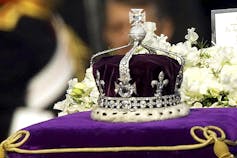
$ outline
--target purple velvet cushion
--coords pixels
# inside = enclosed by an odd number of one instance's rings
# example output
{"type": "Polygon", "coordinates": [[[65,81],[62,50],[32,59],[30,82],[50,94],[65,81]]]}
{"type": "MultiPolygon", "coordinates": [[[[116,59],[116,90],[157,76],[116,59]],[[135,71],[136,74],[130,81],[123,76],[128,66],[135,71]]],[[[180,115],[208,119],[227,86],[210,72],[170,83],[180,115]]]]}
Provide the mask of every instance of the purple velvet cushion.
{"type": "MultiPolygon", "coordinates": [[[[175,119],[161,121],[157,121],[141,123],[117,123],[101,122],[95,121],[90,118],[90,112],[77,113],[57,118],[25,128],[27,130],[32,134],[28,140],[21,148],[28,149],[62,148],[69,147],[91,147],[134,146],[150,146],[171,145],[192,144],[196,143],[189,133],[192,126],[201,126],[214,125],[223,129],[226,133],[228,139],[237,140],[237,108],[223,108],[221,109],[199,109],[191,110],[191,114],[186,117],[175,119]]],[[[215,158],[213,151],[213,145],[200,149],[185,151],[169,151],[131,152],[121,152],[99,153],[79,153],[49,154],[33,155],[13,153],[9,153],[9,158],[40,158],[44,157],[49,158],[198,158],[202,157],[209,158],[215,158]]],[[[237,147],[230,147],[232,153],[237,154],[237,147]]]]}
{"type": "MultiPolygon", "coordinates": [[[[136,83],[138,96],[154,96],[155,89],[151,87],[151,80],[158,80],[158,74],[162,71],[164,72],[165,76],[169,81],[168,85],[164,88],[163,95],[170,94],[174,94],[174,89],[176,78],[181,67],[179,63],[175,60],[166,56],[150,54],[142,54],[138,55],[134,55],[130,61],[129,65],[130,69],[130,74],[132,79],[131,83],[136,83]]],[[[105,81],[105,96],[116,96],[114,90],[115,86],[115,82],[118,82],[119,74],[119,64],[123,56],[116,55],[114,56],[110,56],[102,58],[93,65],[93,73],[95,77],[97,69],[100,73],[101,79],[105,81]]]]}

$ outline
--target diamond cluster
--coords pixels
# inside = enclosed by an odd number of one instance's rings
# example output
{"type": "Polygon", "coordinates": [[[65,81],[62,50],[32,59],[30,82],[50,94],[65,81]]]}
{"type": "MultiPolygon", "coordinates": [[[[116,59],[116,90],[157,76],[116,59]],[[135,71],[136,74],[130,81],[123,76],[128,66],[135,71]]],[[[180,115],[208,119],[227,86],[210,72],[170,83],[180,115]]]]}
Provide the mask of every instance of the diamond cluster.
{"type": "Polygon", "coordinates": [[[160,97],[132,97],[128,98],[116,97],[108,97],[104,96],[100,98],[99,106],[102,108],[118,109],[131,110],[139,109],[154,108],[158,108],[172,106],[179,104],[181,99],[179,95],[172,94],[174,95],[167,95],[160,97]]]}
{"type": "MultiPolygon", "coordinates": [[[[99,71],[97,71],[97,74],[96,83],[100,85],[98,87],[101,95],[99,97],[98,103],[101,108],[117,109],[130,110],[140,109],[155,108],[159,108],[163,107],[174,106],[180,103],[181,102],[181,98],[178,92],[171,95],[162,95],[162,91],[164,87],[168,84],[168,79],[164,79],[164,73],[165,72],[161,71],[158,76],[158,80],[153,80],[151,81],[151,85],[154,89],[156,86],[156,90],[153,97],[131,97],[131,93],[127,96],[125,95],[124,97],[125,91],[124,94],[120,97],[111,97],[105,96],[103,90],[104,84],[102,85],[99,84],[104,83],[104,81],[97,77],[100,77],[99,71]]],[[[131,87],[124,87],[129,91],[131,90],[131,87]]],[[[115,87],[115,93],[117,90],[115,87]]],[[[115,86],[116,87],[116,83],[115,86]]]]}

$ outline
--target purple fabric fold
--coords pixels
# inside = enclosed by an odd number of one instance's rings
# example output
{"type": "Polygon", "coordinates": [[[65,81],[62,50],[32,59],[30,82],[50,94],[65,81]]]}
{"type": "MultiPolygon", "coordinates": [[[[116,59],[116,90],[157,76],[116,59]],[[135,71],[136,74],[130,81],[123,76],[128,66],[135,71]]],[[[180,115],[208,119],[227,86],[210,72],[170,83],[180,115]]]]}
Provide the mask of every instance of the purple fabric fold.
{"type": "MultiPolygon", "coordinates": [[[[24,128],[31,133],[29,140],[20,148],[25,149],[38,149],[59,148],[82,147],[102,147],[125,146],[160,146],[190,144],[196,143],[196,141],[191,137],[190,132],[191,127],[196,126],[204,126],[213,125],[222,128],[225,132],[228,139],[237,140],[237,108],[222,108],[210,109],[204,108],[206,109],[193,109],[188,116],[182,118],[160,121],[137,123],[114,123],[94,121],[90,117],[90,112],[85,112],[77,113],[57,118],[24,128]]],[[[123,152],[95,153],[78,153],[44,154],[37,155],[13,153],[8,153],[9,158],[66,158],[135,158],[198,158],[202,157],[209,158],[215,158],[213,151],[213,145],[200,149],[185,151],[159,151],[123,152]]],[[[237,154],[237,147],[230,147],[232,153],[237,154]]]]}
{"type": "MultiPolygon", "coordinates": [[[[168,79],[169,81],[168,85],[163,89],[163,95],[172,94],[174,93],[175,81],[181,66],[177,61],[169,57],[160,55],[148,54],[140,54],[138,55],[134,55],[131,59],[129,65],[130,70],[130,74],[132,79],[131,83],[136,83],[137,91],[137,96],[149,97],[154,96],[155,89],[151,85],[151,80],[158,80],[158,76],[161,71],[163,71],[165,75],[165,79],[168,79]]],[[[97,69],[100,73],[100,79],[105,81],[105,96],[116,96],[114,90],[115,86],[115,82],[118,83],[119,73],[119,64],[123,56],[119,55],[104,57],[97,61],[93,66],[93,73],[95,77],[97,69]]]]}

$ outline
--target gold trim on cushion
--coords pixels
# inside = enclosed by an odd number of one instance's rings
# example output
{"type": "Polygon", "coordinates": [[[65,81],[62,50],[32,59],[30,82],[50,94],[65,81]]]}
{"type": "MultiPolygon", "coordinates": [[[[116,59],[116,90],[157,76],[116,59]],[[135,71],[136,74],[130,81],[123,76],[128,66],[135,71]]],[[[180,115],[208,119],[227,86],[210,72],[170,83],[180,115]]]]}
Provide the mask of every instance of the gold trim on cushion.
{"type": "Polygon", "coordinates": [[[181,145],[169,146],[133,146],[111,147],[94,147],[86,148],[88,147],[82,148],[64,148],[46,149],[32,150],[20,149],[19,147],[23,145],[28,139],[30,135],[30,131],[22,130],[17,132],[8,138],[0,144],[0,158],[4,158],[5,154],[5,152],[13,152],[27,154],[37,154],[58,153],[81,152],[109,152],[132,151],[165,151],[190,150],[202,148],[207,146],[211,144],[214,144],[214,152],[218,158],[234,158],[233,154],[230,153],[227,144],[230,145],[237,145],[236,141],[227,140],[226,137],[225,132],[220,128],[216,126],[209,126],[203,127],[199,126],[195,126],[191,128],[190,133],[193,138],[199,143],[195,144],[181,145]],[[201,138],[196,135],[196,131],[201,131],[203,134],[204,138],[201,138]],[[217,136],[219,133],[220,137],[217,136]]]}

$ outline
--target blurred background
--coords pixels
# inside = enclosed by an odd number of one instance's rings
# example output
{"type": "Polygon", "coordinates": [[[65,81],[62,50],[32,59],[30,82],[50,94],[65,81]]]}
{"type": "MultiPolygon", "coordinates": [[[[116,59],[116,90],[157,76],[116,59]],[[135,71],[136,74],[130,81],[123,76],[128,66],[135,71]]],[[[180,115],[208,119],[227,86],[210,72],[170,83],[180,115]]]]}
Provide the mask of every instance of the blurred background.
{"type": "Polygon", "coordinates": [[[128,11],[132,8],[144,8],[147,16],[147,21],[152,21],[157,23],[157,34],[164,34],[168,36],[168,41],[172,43],[183,42],[188,28],[195,27],[200,39],[206,41],[210,47],[211,39],[211,9],[237,8],[237,0],[231,0],[142,0],[0,0],[0,89],[0,142],[11,133],[29,125],[55,117],[57,112],[52,110],[54,103],[65,98],[65,94],[67,87],[67,83],[71,78],[76,77],[82,80],[86,69],[89,65],[89,60],[92,54],[105,49],[125,45],[128,41],[129,22],[128,24],[128,11]]]}
{"type": "MultiPolygon", "coordinates": [[[[176,43],[182,41],[184,41],[184,37],[187,32],[187,28],[194,27],[199,35],[199,37],[205,39],[210,45],[211,35],[211,9],[216,9],[237,8],[237,1],[233,0],[180,0],[176,1],[168,0],[155,0],[152,2],[144,2],[148,4],[151,3],[156,3],[156,10],[160,10],[156,14],[157,20],[168,19],[172,21],[173,32],[171,36],[170,34],[169,41],[172,43],[176,43]]],[[[74,28],[79,36],[92,48],[93,52],[100,51],[107,48],[106,42],[101,31],[103,31],[105,26],[107,16],[112,14],[116,17],[116,9],[106,15],[106,3],[111,0],[83,0],[85,1],[69,0],[71,2],[65,1],[63,6],[59,9],[61,14],[64,18],[66,22],[74,28]],[[83,20],[85,25],[80,25],[83,20]],[[78,7],[81,6],[82,8],[78,7]]],[[[125,6],[127,5],[130,9],[132,6],[139,7],[145,6],[142,1],[136,0],[132,3],[131,0],[117,1],[117,2],[125,6]]],[[[118,4],[115,8],[122,10],[118,4]]],[[[117,25],[117,29],[119,29],[119,25],[117,25]]],[[[159,26],[156,28],[159,30],[159,26]]]]}

